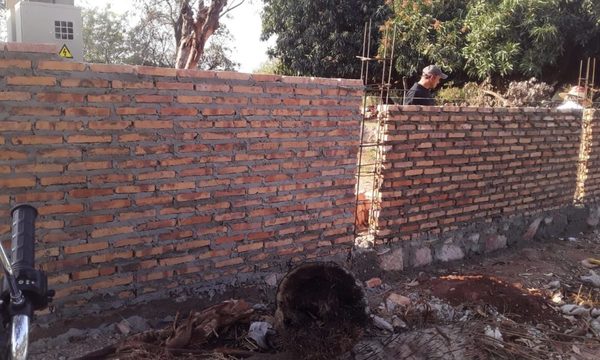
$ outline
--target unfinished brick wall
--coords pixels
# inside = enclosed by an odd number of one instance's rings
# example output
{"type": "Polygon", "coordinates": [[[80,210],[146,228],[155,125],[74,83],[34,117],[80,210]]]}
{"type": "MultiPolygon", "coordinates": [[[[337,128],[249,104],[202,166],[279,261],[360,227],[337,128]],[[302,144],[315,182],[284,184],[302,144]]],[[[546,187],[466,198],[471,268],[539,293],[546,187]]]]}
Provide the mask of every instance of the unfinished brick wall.
{"type": "Polygon", "coordinates": [[[431,234],[440,234],[477,221],[490,221],[495,218],[532,214],[567,206],[572,204],[575,192],[581,129],[581,114],[548,109],[429,107],[405,106],[392,108],[384,122],[386,126],[385,153],[378,232],[379,242],[390,239],[403,240],[423,238],[431,234]]]}
{"type": "Polygon", "coordinates": [[[600,112],[593,109],[589,109],[584,112],[582,121],[583,127],[582,143],[580,149],[578,176],[578,186],[577,197],[580,202],[585,203],[596,203],[600,197],[600,112]]]}
{"type": "MultiPolygon", "coordinates": [[[[361,81],[277,76],[76,63],[5,50],[0,56],[0,233],[5,240],[9,231],[9,209],[16,203],[28,202],[39,208],[37,264],[49,272],[51,287],[57,290],[57,304],[72,309],[94,299],[101,303],[164,295],[168,290],[185,285],[201,286],[263,271],[281,271],[287,262],[330,256],[347,251],[353,242],[354,184],[359,136],[361,93],[361,81]]],[[[10,44],[12,50],[24,49],[10,44]]]]}

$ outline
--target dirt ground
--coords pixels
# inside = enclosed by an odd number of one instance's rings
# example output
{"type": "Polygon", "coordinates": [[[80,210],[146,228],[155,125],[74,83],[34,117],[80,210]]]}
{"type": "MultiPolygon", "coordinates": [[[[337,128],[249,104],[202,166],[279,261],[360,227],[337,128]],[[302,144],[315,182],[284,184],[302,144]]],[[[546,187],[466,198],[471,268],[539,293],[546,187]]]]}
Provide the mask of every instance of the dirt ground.
{"type": "MultiPolygon", "coordinates": [[[[386,274],[380,280],[366,281],[365,286],[372,319],[362,332],[362,336],[352,349],[338,357],[345,360],[394,359],[598,359],[600,352],[600,289],[582,281],[581,276],[588,275],[591,270],[581,265],[581,260],[590,257],[600,258],[600,234],[594,233],[574,238],[528,243],[492,254],[395,274],[386,274]]],[[[289,354],[285,338],[272,334],[269,343],[270,350],[262,350],[248,336],[248,325],[254,321],[274,322],[276,286],[272,285],[239,288],[204,298],[178,298],[119,311],[107,312],[100,316],[58,322],[50,328],[35,327],[30,359],[76,359],[113,344],[121,344],[131,334],[170,327],[177,313],[186,314],[192,309],[199,310],[228,298],[243,299],[254,305],[254,315],[224,329],[208,343],[190,347],[190,352],[160,353],[160,341],[141,352],[126,350],[115,356],[104,355],[95,358],[210,359],[324,359],[308,350],[300,355],[289,354]]]]}

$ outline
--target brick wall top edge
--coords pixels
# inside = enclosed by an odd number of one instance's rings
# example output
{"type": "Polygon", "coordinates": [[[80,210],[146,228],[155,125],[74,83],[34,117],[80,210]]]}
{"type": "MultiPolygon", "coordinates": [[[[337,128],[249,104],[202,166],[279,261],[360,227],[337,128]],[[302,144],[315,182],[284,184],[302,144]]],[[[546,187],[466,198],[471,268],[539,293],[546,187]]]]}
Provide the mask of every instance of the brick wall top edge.
{"type": "MultiPolygon", "coordinates": [[[[179,76],[184,77],[231,79],[236,80],[264,82],[279,82],[291,84],[308,84],[353,87],[354,88],[363,86],[362,80],[358,79],[325,78],[313,77],[304,77],[286,76],[266,74],[256,74],[226,71],[208,71],[192,69],[188,70],[131,65],[111,64],[89,64],[90,71],[102,72],[129,73],[143,75],[173,77],[179,76]]],[[[61,47],[57,44],[27,43],[4,43],[0,42],[0,51],[7,52],[36,53],[41,53],[58,54],[61,47]]],[[[64,61],[74,62],[67,59],[60,59],[64,61]]],[[[84,63],[80,62],[83,65],[89,65],[84,63]]]]}
{"type": "Polygon", "coordinates": [[[429,113],[433,113],[437,112],[442,113],[468,112],[473,113],[473,112],[486,113],[549,113],[572,114],[581,114],[582,110],[565,110],[543,107],[483,107],[445,106],[431,106],[409,105],[392,105],[387,108],[388,112],[416,112],[421,111],[429,113]]]}
{"type": "Polygon", "coordinates": [[[38,43],[23,43],[10,42],[6,43],[0,43],[0,47],[1,47],[3,51],[13,52],[36,53],[43,53],[56,54],[60,51],[60,47],[58,44],[38,43]]]}

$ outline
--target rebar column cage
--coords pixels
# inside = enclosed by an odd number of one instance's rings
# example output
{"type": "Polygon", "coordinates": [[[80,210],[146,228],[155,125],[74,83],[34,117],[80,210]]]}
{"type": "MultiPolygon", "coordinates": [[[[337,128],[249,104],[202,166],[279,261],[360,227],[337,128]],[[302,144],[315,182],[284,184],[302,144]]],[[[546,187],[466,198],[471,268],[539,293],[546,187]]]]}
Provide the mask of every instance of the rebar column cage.
{"type": "Polygon", "coordinates": [[[380,49],[376,49],[375,53],[380,55],[371,56],[371,21],[365,23],[362,53],[358,58],[361,62],[361,79],[364,85],[360,139],[357,164],[356,199],[355,237],[363,244],[373,245],[374,237],[378,227],[377,221],[381,204],[379,191],[382,179],[382,167],[384,155],[385,118],[389,101],[396,34],[396,25],[387,25],[383,30],[383,44],[380,49]],[[381,67],[380,81],[372,80],[368,73],[373,62],[381,67]],[[364,213],[368,210],[367,227],[358,220],[364,220],[364,213]]]}

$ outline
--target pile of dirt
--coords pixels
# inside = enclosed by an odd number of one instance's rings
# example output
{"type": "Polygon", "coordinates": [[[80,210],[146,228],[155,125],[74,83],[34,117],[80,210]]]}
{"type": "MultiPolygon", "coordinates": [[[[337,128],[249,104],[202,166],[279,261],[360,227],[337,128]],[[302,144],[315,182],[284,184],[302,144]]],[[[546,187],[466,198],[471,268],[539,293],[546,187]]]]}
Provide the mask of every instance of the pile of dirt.
{"type": "Polygon", "coordinates": [[[525,291],[513,285],[493,277],[478,275],[450,275],[430,280],[429,286],[433,295],[447,301],[454,306],[465,304],[472,304],[492,306],[506,317],[519,322],[535,323],[544,322],[548,320],[555,322],[564,322],[563,318],[559,316],[543,297],[525,291]]]}

